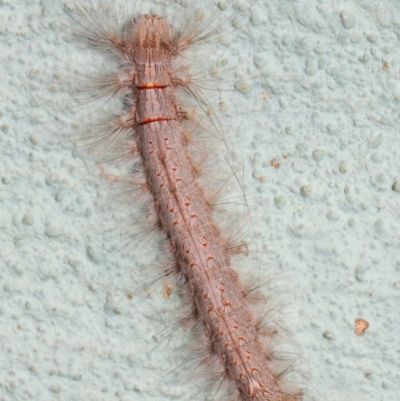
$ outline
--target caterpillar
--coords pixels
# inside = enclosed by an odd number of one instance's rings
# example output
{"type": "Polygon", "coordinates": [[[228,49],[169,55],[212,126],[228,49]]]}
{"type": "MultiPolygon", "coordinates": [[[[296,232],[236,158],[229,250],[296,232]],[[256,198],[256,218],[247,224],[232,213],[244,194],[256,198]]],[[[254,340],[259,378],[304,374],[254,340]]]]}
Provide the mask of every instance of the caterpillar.
{"type": "MultiPolygon", "coordinates": [[[[213,206],[199,182],[201,169],[193,163],[189,148],[194,139],[187,127],[193,122],[185,108],[179,101],[178,90],[194,96],[200,107],[208,104],[191,81],[180,76],[188,69],[179,65],[179,58],[185,62],[185,53],[190,47],[225,32],[227,23],[215,29],[212,24],[201,25],[189,32],[174,32],[167,18],[156,14],[143,14],[121,27],[113,26],[113,19],[98,20],[82,3],[75,3],[77,12],[72,17],[80,34],[94,46],[110,54],[117,62],[119,71],[97,87],[107,94],[124,96],[124,113],[114,119],[102,133],[92,137],[96,142],[104,140],[107,148],[117,143],[126,149],[126,156],[140,162],[144,180],[135,184],[141,194],[147,193],[146,205],[153,217],[154,225],[168,243],[165,272],[175,275],[178,284],[187,291],[184,299],[190,303],[190,317],[196,337],[203,346],[201,365],[207,365],[212,372],[210,382],[222,380],[226,399],[242,401],[298,401],[302,399],[302,391],[285,388],[286,370],[278,371],[275,364],[273,350],[263,346],[261,325],[252,312],[250,292],[243,287],[232,265],[232,257],[245,246],[229,243],[213,217],[213,206]]],[[[203,128],[199,122],[195,129],[203,128]]]]}

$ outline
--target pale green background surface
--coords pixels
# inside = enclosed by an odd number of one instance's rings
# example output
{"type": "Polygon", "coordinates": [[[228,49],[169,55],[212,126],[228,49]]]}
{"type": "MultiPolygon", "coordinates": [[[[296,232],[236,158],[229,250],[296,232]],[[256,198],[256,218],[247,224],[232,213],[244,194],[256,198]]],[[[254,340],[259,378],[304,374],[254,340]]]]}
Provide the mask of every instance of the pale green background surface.
{"type": "MultiPolygon", "coordinates": [[[[309,378],[293,376],[306,387],[307,399],[335,401],[383,401],[400,399],[400,250],[400,116],[400,5],[394,1],[259,1],[245,18],[240,36],[228,35],[218,48],[234,70],[228,87],[243,79],[249,93],[225,92],[209,95],[225,103],[222,121],[232,128],[228,135],[244,165],[245,189],[256,225],[255,233],[263,244],[262,274],[275,280],[263,292],[272,291],[271,302],[281,302],[279,320],[288,331],[284,342],[303,359],[297,368],[309,378]],[[371,324],[363,337],[354,336],[354,320],[360,316],[371,324]],[[271,166],[271,160],[280,164],[278,169],[271,166]],[[322,336],[327,331],[333,339],[322,336]]],[[[110,203],[110,188],[92,157],[73,150],[67,135],[87,112],[64,89],[73,69],[89,75],[95,65],[109,65],[107,60],[81,42],[57,21],[68,21],[54,1],[24,1],[0,0],[0,39],[1,74],[0,97],[0,401],[47,400],[84,401],[189,400],[195,384],[182,375],[192,367],[182,366],[182,333],[165,332],[177,320],[180,301],[176,293],[166,300],[161,281],[150,286],[147,297],[135,289],[140,281],[159,272],[146,265],[158,253],[153,244],[121,249],[130,242],[129,231],[133,224],[129,207],[110,203]]],[[[142,12],[160,12],[164,2],[145,2],[136,6],[142,12]]],[[[183,7],[175,4],[167,8],[178,20],[183,7]]],[[[179,2],[190,8],[190,0],[179,2]]],[[[219,10],[210,4],[205,10],[219,10]]]]}

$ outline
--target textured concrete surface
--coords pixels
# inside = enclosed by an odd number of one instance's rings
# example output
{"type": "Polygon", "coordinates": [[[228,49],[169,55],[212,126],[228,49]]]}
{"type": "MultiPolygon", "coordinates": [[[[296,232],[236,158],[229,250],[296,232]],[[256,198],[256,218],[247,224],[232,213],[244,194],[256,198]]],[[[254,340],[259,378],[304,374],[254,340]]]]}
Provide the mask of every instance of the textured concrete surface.
{"type": "MultiPolygon", "coordinates": [[[[306,399],[337,401],[381,401],[400,399],[400,252],[400,151],[399,116],[400,94],[400,6],[395,1],[260,0],[244,18],[245,24],[239,35],[228,35],[214,45],[224,55],[216,62],[233,68],[224,85],[238,90],[212,94],[223,111],[222,118],[239,158],[244,161],[244,179],[261,256],[256,269],[273,281],[263,289],[280,311],[279,320],[288,331],[282,336],[295,356],[303,356],[294,369],[302,373],[293,377],[305,386],[306,399]],[[354,335],[356,318],[366,319],[370,325],[362,337],[354,335]]],[[[68,22],[56,0],[0,0],[1,107],[0,113],[0,401],[47,400],[84,401],[185,400],[194,392],[203,401],[190,374],[196,361],[183,366],[186,337],[175,324],[181,302],[176,292],[164,298],[165,282],[156,281],[153,259],[163,262],[156,245],[131,234],[141,232],[134,223],[135,207],[112,191],[128,176],[126,166],[104,171],[85,150],[73,150],[77,126],[96,106],[79,104],[65,83],[73,76],[91,75],[95,70],[111,69],[109,61],[80,41],[60,21],[68,22]]],[[[182,9],[191,5],[189,0],[177,3],[143,1],[136,5],[141,12],[161,12],[166,6],[175,24],[182,20],[182,9]]],[[[218,8],[205,6],[213,13],[218,8]]]]}

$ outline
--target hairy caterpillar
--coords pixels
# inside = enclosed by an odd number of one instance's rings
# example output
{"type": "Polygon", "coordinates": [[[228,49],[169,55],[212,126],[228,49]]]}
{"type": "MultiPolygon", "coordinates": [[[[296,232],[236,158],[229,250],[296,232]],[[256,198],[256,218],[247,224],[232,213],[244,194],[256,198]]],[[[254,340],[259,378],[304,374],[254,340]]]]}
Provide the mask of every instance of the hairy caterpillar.
{"type": "MultiPolygon", "coordinates": [[[[167,274],[174,274],[186,294],[185,298],[191,305],[190,317],[197,339],[203,346],[199,364],[208,366],[212,373],[208,373],[210,386],[218,389],[218,393],[227,393],[227,399],[246,401],[293,401],[302,399],[302,391],[286,388],[284,380],[288,370],[277,368],[269,331],[263,332],[261,321],[251,314],[252,292],[242,287],[237,274],[231,266],[231,257],[245,248],[243,244],[230,243],[223,235],[213,217],[213,205],[198,182],[201,171],[193,162],[187,147],[196,139],[190,133],[190,122],[198,130],[204,128],[200,123],[193,120],[178,100],[177,89],[195,97],[196,102],[203,108],[209,105],[193,81],[181,77],[187,74],[188,67],[177,63],[178,58],[185,60],[185,51],[202,41],[209,41],[228,30],[228,23],[214,28],[215,18],[210,23],[197,25],[191,32],[173,33],[167,18],[154,14],[144,14],[122,26],[115,26],[113,19],[99,19],[82,3],[76,3],[76,13],[71,15],[78,27],[78,32],[97,48],[104,50],[117,60],[119,72],[97,81],[95,90],[112,97],[124,94],[124,113],[90,136],[95,143],[104,141],[107,148],[117,145],[134,164],[142,166],[144,179],[140,182],[138,173],[133,181],[134,189],[142,195],[148,193],[146,204],[154,224],[168,240],[168,255],[164,268],[167,274]],[[267,338],[267,347],[263,344],[262,335],[267,338]]],[[[224,141],[225,135],[215,116],[210,119],[224,141]]],[[[96,4],[105,16],[103,6],[96,4]]]]}

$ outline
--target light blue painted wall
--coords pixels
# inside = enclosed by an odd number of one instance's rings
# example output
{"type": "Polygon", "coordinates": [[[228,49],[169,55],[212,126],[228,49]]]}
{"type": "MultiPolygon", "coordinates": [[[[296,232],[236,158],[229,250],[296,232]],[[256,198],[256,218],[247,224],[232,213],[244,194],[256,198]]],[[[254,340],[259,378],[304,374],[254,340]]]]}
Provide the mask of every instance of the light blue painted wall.
{"type": "MultiPolygon", "coordinates": [[[[305,374],[296,378],[306,386],[307,399],[338,401],[383,401],[400,399],[400,345],[399,341],[400,279],[400,133],[399,113],[400,95],[400,7],[396,1],[260,0],[244,18],[241,34],[224,37],[225,45],[215,44],[228,63],[224,87],[233,88],[241,80],[247,85],[248,93],[233,92],[209,93],[225,110],[222,119],[239,160],[243,160],[245,188],[255,226],[254,233],[260,254],[255,268],[272,281],[262,290],[280,310],[277,319],[288,331],[281,334],[294,354],[304,357],[295,368],[305,374]],[[363,337],[354,335],[354,320],[361,317],[371,324],[363,337]],[[272,168],[272,160],[281,166],[272,168]]],[[[191,344],[183,334],[171,335],[167,328],[175,323],[181,303],[175,291],[169,299],[163,297],[164,282],[157,282],[142,292],[143,280],[157,273],[150,262],[157,256],[155,243],[135,242],[129,246],[135,208],[117,202],[118,198],[102,172],[88,152],[74,150],[73,132],[93,107],[80,105],[66,88],[71,77],[109,67],[109,61],[79,41],[59,22],[67,19],[52,0],[1,0],[0,5],[1,104],[0,111],[0,401],[43,400],[92,401],[183,400],[196,391],[184,375],[191,365],[182,365],[182,343],[191,344]]],[[[144,1],[135,6],[143,12],[159,12],[165,2],[144,1]]],[[[182,17],[177,4],[167,6],[175,25],[182,17]]],[[[110,168],[104,174],[115,174],[122,183],[127,176],[126,169],[110,168]]],[[[198,62],[209,62],[210,54],[201,53],[198,62]]],[[[190,8],[190,1],[180,2],[190,8]]]]}

